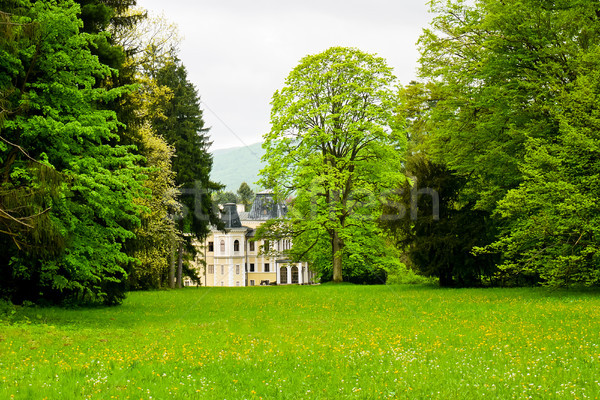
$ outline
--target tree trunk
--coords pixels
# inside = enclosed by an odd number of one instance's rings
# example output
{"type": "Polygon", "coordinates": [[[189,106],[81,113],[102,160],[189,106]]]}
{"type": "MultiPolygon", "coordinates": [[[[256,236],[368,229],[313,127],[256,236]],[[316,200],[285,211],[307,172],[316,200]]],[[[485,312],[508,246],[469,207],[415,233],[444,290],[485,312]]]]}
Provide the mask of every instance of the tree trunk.
{"type": "Polygon", "coordinates": [[[447,264],[447,268],[443,269],[439,274],[439,283],[441,287],[454,287],[454,283],[452,271],[452,268],[448,262],[447,264]]]}
{"type": "Polygon", "coordinates": [[[342,246],[341,239],[338,234],[337,229],[333,233],[332,242],[333,264],[333,282],[339,283],[343,281],[342,272],[342,246]]]}
{"type": "Polygon", "coordinates": [[[183,285],[182,282],[182,265],[183,259],[182,261],[183,253],[183,243],[179,243],[178,254],[177,275],[177,288],[181,289],[183,285]]]}
{"type": "Polygon", "coordinates": [[[174,246],[171,246],[170,257],[169,277],[168,278],[169,283],[168,283],[170,288],[173,289],[175,288],[175,253],[174,255],[175,250],[174,246]]]}

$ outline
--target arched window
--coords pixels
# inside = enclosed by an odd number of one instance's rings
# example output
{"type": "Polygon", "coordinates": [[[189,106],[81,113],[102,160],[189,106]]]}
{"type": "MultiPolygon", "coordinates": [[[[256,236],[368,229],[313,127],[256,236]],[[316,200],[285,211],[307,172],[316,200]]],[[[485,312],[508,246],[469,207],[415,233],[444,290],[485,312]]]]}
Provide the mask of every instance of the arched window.
{"type": "Polygon", "coordinates": [[[225,241],[222,239],[220,242],[220,251],[221,253],[225,253],[225,241]]]}
{"type": "Polygon", "coordinates": [[[288,283],[287,278],[287,267],[282,266],[281,268],[280,266],[280,283],[282,284],[286,284],[288,283]]]}
{"type": "Polygon", "coordinates": [[[234,243],[234,251],[238,252],[240,247],[240,243],[239,240],[235,240],[234,243]]]}

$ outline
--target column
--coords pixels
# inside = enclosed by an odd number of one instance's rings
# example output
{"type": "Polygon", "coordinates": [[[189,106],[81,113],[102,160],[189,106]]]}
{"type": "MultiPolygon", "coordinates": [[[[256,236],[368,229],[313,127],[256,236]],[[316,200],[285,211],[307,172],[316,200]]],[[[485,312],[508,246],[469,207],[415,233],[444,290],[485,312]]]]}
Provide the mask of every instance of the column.
{"type": "Polygon", "coordinates": [[[303,268],[301,263],[298,267],[299,275],[298,282],[301,286],[304,283],[303,278],[303,272],[304,274],[303,268]]]}
{"type": "Polygon", "coordinates": [[[276,283],[279,284],[280,284],[280,268],[278,264],[276,263],[274,263],[274,267],[276,271],[276,283]]]}
{"type": "Polygon", "coordinates": [[[290,284],[291,284],[292,280],[291,273],[291,268],[290,266],[286,266],[287,276],[287,283],[290,284]]]}

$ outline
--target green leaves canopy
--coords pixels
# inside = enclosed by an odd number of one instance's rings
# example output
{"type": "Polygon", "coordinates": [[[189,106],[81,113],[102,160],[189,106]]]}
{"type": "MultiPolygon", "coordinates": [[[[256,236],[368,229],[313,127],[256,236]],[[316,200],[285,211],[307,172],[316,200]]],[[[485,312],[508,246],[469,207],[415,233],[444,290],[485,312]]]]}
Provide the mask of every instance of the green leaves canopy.
{"type": "Polygon", "coordinates": [[[360,263],[359,241],[363,239],[377,239],[377,244],[371,243],[371,254],[378,254],[378,248],[386,247],[375,222],[381,213],[377,198],[386,190],[397,186],[403,181],[401,152],[405,140],[393,124],[393,109],[396,101],[392,85],[395,78],[383,59],[351,48],[334,47],[320,54],[304,57],[286,80],[284,88],[273,95],[270,132],[264,136],[266,153],[263,159],[269,164],[261,171],[263,187],[273,188],[279,200],[295,195],[287,221],[294,228],[294,247],[306,247],[305,253],[325,246],[316,244],[326,240],[329,254],[320,254],[333,265],[333,281],[342,281],[342,261],[354,258],[360,263]]]}
{"type": "Polygon", "coordinates": [[[452,170],[469,179],[462,193],[464,199],[477,202],[477,208],[496,213],[496,222],[502,225],[502,233],[487,251],[499,251],[504,259],[500,278],[512,280],[521,275],[536,276],[552,286],[574,283],[598,284],[600,264],[598,249],[598,163],[597,81],[600,16],[597,2],[589,0],[547,2],[534,0],[482,0],[469,7],[464,1],[433,2],[433,10],[439,14],[420,40],[422,51],[421,74],[433,84],[435,106],[431,112],[430,150],[435,161],[449,166],[452,170]]]}
{"type": "MultiPolygon", "coordinates": [[[[139,223],[139,210],[132,200],[140,193],[143,171],[137,166],[139,159],[129,147],[119,145],[119,126],[115,113],[103,105],[122,95],[128,89],[123,87],[107,90],[96,86],[97,80],[110,76],[113,72],[90,53],[96,35],[80,33],[79,7],[71,1],[39,2],[22,2],[25,7],[16,8],[11,20],[15,24],[14,43],[4,43],[2,60],[9,59],[9,67],[3,75],[2,91],[7,97],[8,112],[2,128],[2,136],[27,150],[32,157],[40,160],[61,174],[63,183],[58,196],[46,199],[54,229],[58,231],[65,246],[57,255],[42,257],[31,248],[24,251],[4,243],[7,252],[2,255],[2,275],[6,282],[12,282],[11,290],[25,297],[38,296],[44,292],[54,293],[55,298],[77,295],[117,303],[123,295],[122,290],[112,291],[111,286],[125,278],[125,265],[133,261],[123,250],[123,242],[133,237],[132,229],[139,223]]],[[[4,188],[29,184],[27,160],[12,147],[2,148],[3,169],[5,173],[4,188]]]]}

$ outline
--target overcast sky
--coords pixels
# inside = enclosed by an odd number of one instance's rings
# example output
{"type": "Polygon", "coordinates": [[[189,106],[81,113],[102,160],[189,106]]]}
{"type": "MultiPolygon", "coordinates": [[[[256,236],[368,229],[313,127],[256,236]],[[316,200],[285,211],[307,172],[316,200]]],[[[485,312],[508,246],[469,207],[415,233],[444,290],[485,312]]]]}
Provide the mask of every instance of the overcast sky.
{"type": "Polygon", "coordinates": [[[352,46],[369,53],[375,53],[386,59],[403,86],[416,77],[418,54],[416,43],[422,31],[429,23],[427,0],[302,0],[298,1],[274,0],[138,0],[138,5],[156,14],[163,13],[166,18],[178,25],[182,38],[180,57],[188,71],[188,77],[200,93],[205,124],[210,127],[210,136],[213,143],[211,150],[243,146],[261,141],[262,135],[270,129],[269,119],[271,95],[283,86],[285,78],[304,56],[318,53],[332,46],[352,46]]]}

